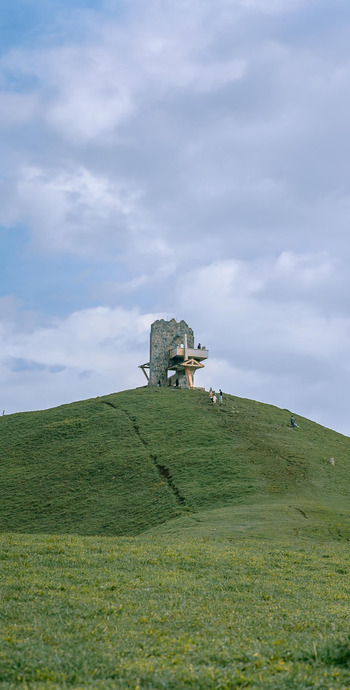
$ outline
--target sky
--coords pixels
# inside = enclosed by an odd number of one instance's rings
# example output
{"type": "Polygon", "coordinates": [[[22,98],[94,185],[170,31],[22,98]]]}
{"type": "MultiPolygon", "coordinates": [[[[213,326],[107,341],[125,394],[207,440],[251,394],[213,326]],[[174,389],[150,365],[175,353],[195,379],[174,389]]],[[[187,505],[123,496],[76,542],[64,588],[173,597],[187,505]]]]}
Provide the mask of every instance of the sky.
{"type": "Polygon", "coordinates": [[[196,385],[273,404],[350,436],[349,392],[350,388],[350,241],[350,3],[344,0],[68,0],[3,0],[0,18],[0,414],[41,409],[144,385],[146,381],[138,366],[148,361],[150,324],[158,318],[185,320],[210,352],[205,369],[196,374],[196,385]]]}

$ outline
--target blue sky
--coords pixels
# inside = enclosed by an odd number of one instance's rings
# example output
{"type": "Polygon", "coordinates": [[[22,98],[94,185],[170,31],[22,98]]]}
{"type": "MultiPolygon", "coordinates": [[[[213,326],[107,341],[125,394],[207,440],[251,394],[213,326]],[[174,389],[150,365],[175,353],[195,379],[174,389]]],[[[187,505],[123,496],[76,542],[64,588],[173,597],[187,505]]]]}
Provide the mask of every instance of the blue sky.
{"type": "Polygon", "coordinates": [[[184,0],[73,2],[17,0],[3,3],[0,21],[0,230],[2,269],[0,273],[0,405],[7,413],[42,408],[144,384],[138,365],[148,360],[149,325],[158,317],[185,319],[211,351],[207,366],[198,376],[198,384],[279,405],[350,435],[348,408],[350,327],[349,294],[350,153],[350,6],[343,0],[184,0]]]}

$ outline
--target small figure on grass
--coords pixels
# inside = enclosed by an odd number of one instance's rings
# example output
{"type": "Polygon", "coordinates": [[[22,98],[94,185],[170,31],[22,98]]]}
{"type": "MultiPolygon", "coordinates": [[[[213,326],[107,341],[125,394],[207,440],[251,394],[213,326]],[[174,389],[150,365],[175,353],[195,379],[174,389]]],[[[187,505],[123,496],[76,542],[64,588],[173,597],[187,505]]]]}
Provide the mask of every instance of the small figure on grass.
{"type": "Polygon", "coordinates": [[[221,389],[219,389],[219,403],[221,404],[223,400],[223,394],[221,389]]]}
{"type": "Polygon", "coordinates": [[[290,419],[291,427],[294,428],[299,428],[296,422],[295,423],[295,419],[293,415],[292,415],[290,419]]]}

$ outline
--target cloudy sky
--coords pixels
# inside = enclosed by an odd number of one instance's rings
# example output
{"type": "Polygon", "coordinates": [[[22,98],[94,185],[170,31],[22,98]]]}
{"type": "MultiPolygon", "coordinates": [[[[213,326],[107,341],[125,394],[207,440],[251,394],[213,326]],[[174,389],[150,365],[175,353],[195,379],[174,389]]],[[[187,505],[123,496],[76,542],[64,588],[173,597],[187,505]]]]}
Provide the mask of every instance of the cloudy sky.
{"type": "Polygon", "coordinates": [[[138,366],[149,359],[149,326],[157,317],[185,319],[211,353],[205,370],[198,373],[196,384],[277,405],[350,435],[350,244],[350,0],[49,0],[3,0],[0,18],[0,201],[1,270],[0,327],[0,407],[8,413],[43,408],[143,385],[145,380],[138,366]]]}

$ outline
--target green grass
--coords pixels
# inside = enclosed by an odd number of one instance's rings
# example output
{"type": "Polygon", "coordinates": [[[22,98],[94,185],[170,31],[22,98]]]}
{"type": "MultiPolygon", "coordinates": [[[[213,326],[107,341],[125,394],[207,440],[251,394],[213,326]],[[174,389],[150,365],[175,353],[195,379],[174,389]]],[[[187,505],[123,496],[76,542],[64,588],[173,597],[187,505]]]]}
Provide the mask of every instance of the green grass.
{"type": "MultiPolygon", "coordinates": [[[[350,517],[348,504],[350,453],[350,439],[305,419],[298,418],[299,429],[291,430],[289,423],[290,412],[272,406],[225,395],[223,405],[212,406],[207,393],[199,391],[156,389],[137,389],[39,412],[24,413],[0,418],[0,480],[2,495],[0,510],[0,530],[36,533],[74,533],[84,535],[135,535],[176,518],[228,507],[270,512],[277,503],[288,512],[291,505],[300,511],[299,529],[309,530],[312,520],[324,522],[325,530],[339,528],[339,537],[349,538],[350,517]],[[326,464],[329,456],[335,457],[335,467],[326,464]]],[[[242,514],[237,510],[235,520],[242,514]]]]}
{"type": "Polygon", "coordinates": [[[135,538],[4,535],[2,539],[2,586],[0,668],[1,688],[46,688],[148,688],[250,688],[337,689],[350,687],[349,628],[350,556],[340,543],[303,544],[285,540],[270,541],[255,539],[181,536],[144,536],[135,538]]]}
{"type": "Polygon", "coordinates": [[[350,588],[350,532],[349,483],[350,439],[300,417],[298,430],[290,429],[289,411],[225,394],[223,405],[213,406],[204,391],[136,389],[39,412],[0,417],[0,569],[0,690],[116,689],[129,688],[144,690],[195,688],[229,690],[237,688],[350,690],[349,592],[350,588]],[[328,457],[335,457],[335,466],[327,464],[328,457]]]}

